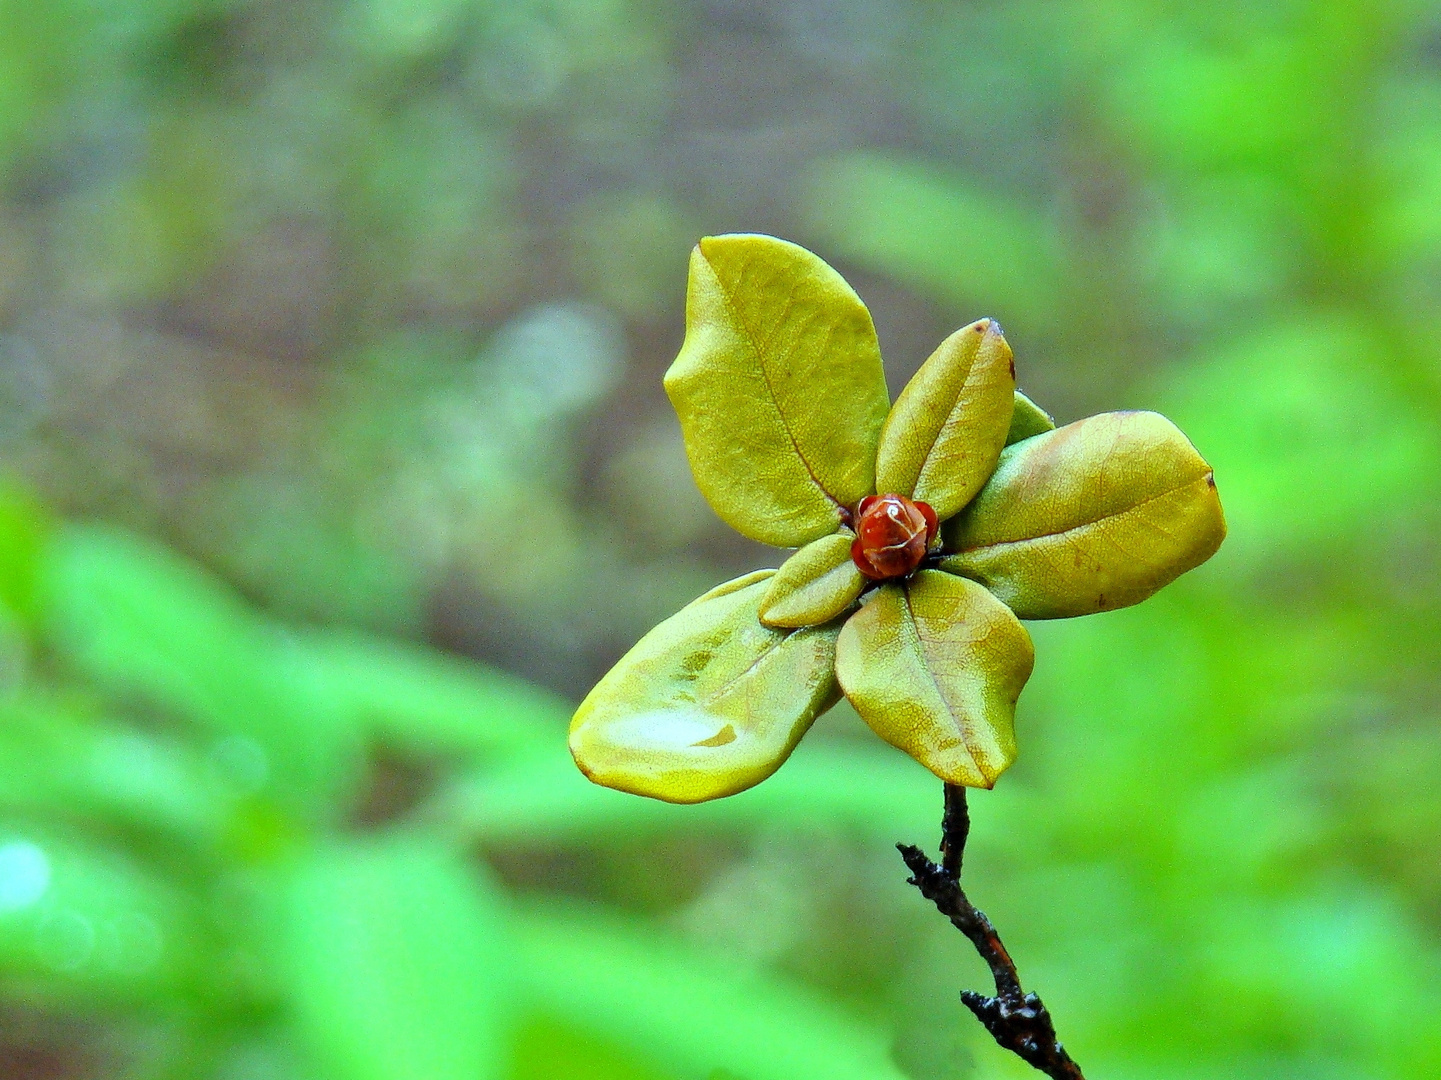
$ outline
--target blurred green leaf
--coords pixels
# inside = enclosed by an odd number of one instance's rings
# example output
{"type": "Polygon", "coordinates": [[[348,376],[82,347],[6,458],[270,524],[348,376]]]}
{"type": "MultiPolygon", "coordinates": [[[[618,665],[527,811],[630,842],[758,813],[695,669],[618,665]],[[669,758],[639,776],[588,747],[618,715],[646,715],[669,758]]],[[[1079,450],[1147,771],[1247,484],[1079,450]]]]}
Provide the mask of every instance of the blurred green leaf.
{"type": "Polygon", "coordinates": [[[685,270],[685,251],[696,235],[682,210],[673,201],[650,192],[605,192],[590,199],[577,210],[572,228],[575,273],[587,285],[587,292],[631,318],[664,317],[685,270]]]}
{"type": "Polygon", "coordinates": [[[50,539],[52,524],[48,515],[34,499],[20,489],[0,484],[0,604],[26,628],[37,629],[41,614],[41,585],[46,544],[50,539]]]}
{"type": "Polygon", "coordinates": [[[726,831],[736,829],[846,830],[886,845],[902,838],[928,836],[935,830],[940,814],[940,787],[931,774],[904,755],[877,745],[865,749],[825,742],[814,736],[802,742],[784,766],[764,783],[733,796],[695,805],[677,805],[632,796],[589,783],[558,744],[546,757],[483,773],[442,793],[427,810],[434,820],[491,845],[626,843],[677,831],[726,831]]]}
{"type": "Polygon", "coordinates": [[[134,843],[149,844],[167,854],[177,840],[204,849],[215,849],[223,832],[228,798],[236,794],[198,756],[154,734],[98,722],[77,707],[69,707],[61,700],[28,695],[0,704],[0,807],[57,820],[82,820],[100,828],[120,831],[134,843]]]}
{"type": "Polygon", "coordinates": [[[1228,343],[1209,353],[1173,384],[1174,415],[1198,446],[1204,447],[1223,495],[1234,540],[1222,561],[1246,562],[1358,541],[1366,535],[1410,521],[1435,498],[1441,467],[1441,441],[1423,400],[1409,391],[1395,367],[1389,341],[1372,327],[1339,317],[1293,321],[1228,343]]]}
{"type": "Polygon", "coordinates": [[[198,723],[217,741],[211,744],[220,764],[237,772],[239,778],[313,817],[334,815],[339,808],[338,796],[356,781],[359,763],[359,734],[326,698],[303,650],[249,611],[229,590],[177,556],[131,536],[97,528],[71,528],[59,539],[49,587],[57,643],[80,671],[107,687],[198,723]]]}
{"type": "Polygon", "coordinates": [[[613,920],[577,908],[537,905],[515,915],[517,975],[527,996],[538,1006],[630,1047],[681,1075],[706,1075],[719,1068],[753,1080],[905,1080],[889,1058],[886,1035],[798,986],[735,966],[726,959],[670,943],[652,929],[613,920]]]}
{"type": "Polygon", "coordinates": [[[410,58],[444,46],[453,35],[467,5],[466,0],[360,0],[348,5],[353,23],[353,32],[363,45],[380,53],[405,58],[410,58]]]}
{"type": "Polygon", "coordinates": [[[1057,317],[1061,258],[1056,236],[1035,212],[920,161],[869,154],[858,154],[820,162],[813,167],[805,194],[808,226],[842,256],[894,277],[951,304],[994,314],[1004,321],[1019,316],[1030,326],[1044,327],[1057,317]]]}
{"type": "Polygon", "coordinates": [[[1224,326],[1240,305],[1273,299],[1294,279],[1300,252],[1285,239],[1300,226],[1281,186],[1267,173],[1227,173],[1186,178],[1173,186],[1154,226],[1146,229],[1147,241],[1153,245],[1147,262],[1161,291],[1159,299],[1176,319],[1205,326],[1224,326]]]}
{"type": "Polygon", "coordinates": [[[318,686],[334,707],[347,715],[355,726],[403,747],[424,753],[458,752],[502,759],[528,757],[562,745],[573,708],[568,702],[496,669],[395,641],[384,641],[337,631],[313,634],[303,642],[316,672],[318,686]]]}
{"type": "Polygon", "coordinates": [[[55,12],[46,10],[49,5],[34,5],[22,0],[0,0],[0,166],[7,164],[11,155],[24,141],[49,89],[46,69],[50,59],[48,48],[53,27],[46,25],[55,12]]]}
{"type": "Polygon", "coordinates": [[[239,133],[233,119],[218,111],[194,105],[153,125],[143,172],[115,188],[104,198],[85,202],[82,212],[89,274],[119,298],[135,301],[163,294],[207,271],[226,242],[240,195],[239,133]]]}
{"type": "Polygon", "coordinates": [[[486,1080],[500,1074],[509,987],[515,964],[491,886],[480,873],[438,842],[420,837],[392,837],[337,842],[320,847],[297,865],[282,902],[280,945],[288,995],[294,1017],[322,1075],[332,1080],[486,1080]]]}
{"type": "Polygon", "coordinates": [[[92,89],[122,77],[135,55],[194,12],[225,0],[54,0],[40,5],[23,0],[0,0],[0,165],[12,151],[50,133],[35,126],[79,89],[92,89]]]}
{"type": "MultiPolygon", "coordinates": [[[[196,910],[183,894],[151,874],[129,856],[82,841],[53,826],[37,826],[7,815],[0,823],[0,979],[37,999],[73,1004],[165,1003],[186,996],[192,978],[219,959],[199,929],[196,910]]],[[[219,986],[224,978],[217,965],[208,973],[219,986]]]]}
{"type": "Polygon", "coordinates": [[[1308,62],[1314,59],[1297,27],[1256,27],[1254,32],[1229,41],[1208,40],[1183,25],[1165,26],[1151,19],[1133,42],[1139,47],[1114,80],[1113,108],[1130,122],[1127,127],[1179,164],[1253,163],[1276,164],[1281,155],[1297,152],[1308,137],[1314,138],[1317,110],[1305,107],[1305,96],[1314,92],[1317,74],[1308,62]]]}
{"type": "MultiPolygon", "coordinates": [[[[428,98],[411,109],[373,117],[374,122],[354,132],[346,145],[354,181],[346,190],[354,218],[368,222],[364,239],[370,259],[378,261],[374,272],[401,283],[407,293],[428,302],[467,308],[480,299],[493,309],[503,305],[512,293],[517,248],[525,239],[522,224],[504,212],[504,200],[513,190],[515,166],[504,141],[468,109],[428,98]]],[[[377,0],[375,8],[411,9],[418,29],[427,25],[431,16],[414,9],[433,8],[436,21],[463,14],[455,0],[377,0]]],[[[445,27],[435,24],[436,35],[444,35],[445,27]]]]}
{"type": "Polygon", "coordinates": [[[677,1074],[659,1069],[634,1048],[628,1048],[550,1016],[539,1015],[530,1017],[518,1027],[515,1037],[514,1063],[507,1080],[554,1080],[572,1077],[585,1080],[675,1080],[677,1074]]]}

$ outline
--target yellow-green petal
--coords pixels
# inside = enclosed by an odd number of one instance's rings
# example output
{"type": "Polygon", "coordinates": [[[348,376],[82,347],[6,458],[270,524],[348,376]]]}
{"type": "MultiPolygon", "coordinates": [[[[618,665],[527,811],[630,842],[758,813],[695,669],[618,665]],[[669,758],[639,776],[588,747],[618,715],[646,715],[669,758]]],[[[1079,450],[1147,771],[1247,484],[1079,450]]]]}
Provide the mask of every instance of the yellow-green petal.
{"type": "Polygon", "coordinates": [[[791,630],[767,628],[758,619],[757,610],[774,570],[747,575],[712,590],[649,632],[602,679],[581,704],[570,725],[570,749],[580,769],[597,784],[670,802],[694,803],[740,792],[764,779],[780,766],[816,717],[839,697],[833,671],[837,625],[791,630]]]}
{"type": "Polygon", "coordinates": [[[1014,407],[1010,427],[1006,439],[1006,446],[1011,445],[1022,440],[1054,429],[1056,425],[1053,418],[1018,389],[1014,394],[1014,407]]]}
{"type": "Polygon", "coordinates": [[[985,318],[948,336],[921,367],[894,404],[883,428],[878,449],[876,484],[879,493],[895,493],[929,503],[942,521],[953,515],[971,500],[993,471],[1008,434],[1012,418],[1015,377],[1011,350],[995,320],[985,318]]]}
{"type": "Polygon", "coordinates": [[[1173,423],[1152,412],[1115,412],[1094,416],[1007,447],[992,479],[973,503],[946,527],[943,569],[979,580],[1021,617],[1034,619],[1076,616],[1135,604],[1213,555],[1225,536],[1225,524],[1211,468],[1173,423]]]}
{"type": "Polygon", "coordinates": [[[771,580],[759,608],[760,619],[768,625],[780,627],[803,627],[827,622],[837,617],[855,602],[867,581],[851,559],[851,547],[856,535],[847,529],[810,543],[793,554],[771,580]]]}
{"type": "Polygon", "coordinates": [[[842,277],[817,256],[792,243],[762,235],[727,235],[704,238],[692,252],[687,299],[687,332],[680,352],[665,378],[665,388],[679,416],[691,466],[699,488],[720,517],[743,535],[775,546],[795,547],[837,531],[842,511],[874,491],[875,449],[889,404],[878,344],[869,312],[842,277]]]}
{"type": "Polygon", "coordinates": [[[904,585],[888,584],[846,622],[837,644],[836,673],[846,696],[876,733],[914,758],[948,783],[989,788],[1015,758],[1014,717],[1015,703],[1033,668],[1034,652],[1028,633],[1011,612],[978,583],[937,571],[922,571],[904,585]]]}

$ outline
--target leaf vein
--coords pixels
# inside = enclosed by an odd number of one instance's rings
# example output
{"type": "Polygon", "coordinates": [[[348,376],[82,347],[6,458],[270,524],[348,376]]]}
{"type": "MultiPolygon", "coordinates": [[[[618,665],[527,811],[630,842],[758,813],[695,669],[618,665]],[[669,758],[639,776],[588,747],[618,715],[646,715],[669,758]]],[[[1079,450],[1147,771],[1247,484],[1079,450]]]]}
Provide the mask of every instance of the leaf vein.
{"type": "MultiPolygon", "coordinates": [[[[800,446],[785,412],[781,407],[756,333],[743,317],[730,292],[713,266],[707,258],[706,263],[715,279],[722,297],[736,324],[742,332],[742,338],[754,356],[767,392],[769,402],[779,418],[781,426],[806,472],[819,491],[837,507],[841,505],[822,483],[800,446]]],[[[794,299],[797,283],[792,283],[784,307],[789,308],[794,299]]],[[[779,333],[779,322],[773,334],[779,333]]]]}

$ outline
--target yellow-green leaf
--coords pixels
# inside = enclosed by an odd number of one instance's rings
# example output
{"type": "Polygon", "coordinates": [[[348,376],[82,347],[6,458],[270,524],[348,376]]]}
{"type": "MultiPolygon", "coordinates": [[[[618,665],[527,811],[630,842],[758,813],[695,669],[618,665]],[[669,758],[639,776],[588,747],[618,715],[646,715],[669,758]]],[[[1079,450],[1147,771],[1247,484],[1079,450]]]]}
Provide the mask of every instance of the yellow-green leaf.
{"type": "Polygon", "coordinates": [[[575,713],[570,730],[570,748],[580,769],[597,784],[672,802],[693,803],[732,794],[759,783],[781,765],[817,715],[839,699],[833,671],[837,625],[789,630],[768,628],[758,620],[758,607],[774,571],[766,569],[718,586],[648,633],[594,688],[575,713]]]}
{"type": "Polygon", "coordinates": [[[679,416],[691,466],[699,488],[721,518],[744,535],[776,546],[795,547],[837,531],[842,510],[874,491],[875,448],[889,405],[878,345],[869,312],[842,277],[817,256],[789,242],[762,235],[727,235],[704,238],[692,252],[687,299],[687,332],[681,351],[665,377],[665,388],[679,416]]]}
{"type": "Polygon", "coordinates": [[[1054,419],[1020,391],[1014,392],[1014,406],[1009,431],[1006,438],[1006,446],[1011,445],[1022,440],[1055,429],[1054,419]]]}
{"type": "Polygon", "coordinates": [[[956,513],[977,493],[993,471],[1011,423],[1015,378],[1011,351],[995,319],[983,319],[950,335],[920,368],[895,403],[882,430],[878,452],[876,481],[878,493],[898,493],[930,504],[942,521],[956,513]]]}
{"type": "Polygon", "coordinates": [[[837,643],[836,671],[846,696],[876,733],[914,758],[948,783],[989,788],[1016,756],[1013,726],[1015,703],[1032,670],[1034,655],[1029,635],[1011,612],[977,583],[938,571],[922,571],[905,585],[888,584],[846,622],[837,643]]]}
{"type": "Polygon", "coordinates": [[[1070,617],[1134,604],[1213,555],[1225,536],[1225,524],[1211,468],[1170,420],[1151,412],[1114,412],[1091,417],[1007,447],[992,479],[972,504],[945,528],[945,569],[980,581],[1024,619],[1070,617]]]}
{"type": "Polygon", "coordinates": [[[761,621],[775,627],[800,627],[820,624],[836,618],[858,598],[866,581],[851,557],[851,546],[856,535],[847,529],[810,543],[792,555],[771,580],[759,608],[761,621]]]}

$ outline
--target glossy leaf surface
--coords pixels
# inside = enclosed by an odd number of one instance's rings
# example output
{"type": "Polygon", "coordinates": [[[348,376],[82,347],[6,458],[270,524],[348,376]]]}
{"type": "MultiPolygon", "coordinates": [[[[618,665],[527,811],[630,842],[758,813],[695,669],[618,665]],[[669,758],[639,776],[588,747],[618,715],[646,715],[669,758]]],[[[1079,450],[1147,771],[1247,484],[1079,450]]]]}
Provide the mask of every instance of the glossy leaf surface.
{"type": "Polygon", "coordinates": [[[1091,417],[1007,448],[991,481],[971,505],[945,528],[945,569],[979,580],[1023,618],[1052,618],[1082,615],[1137,603],[1213,554],[1225,536],[1225,524],[1211,468],[1170,420],[1151,412],[1114,412],[1091,417]]]}
{"type": "Polygon", "coordinates": [[[920,368],[895,403],[883,429],[878,450],[876,484],[879,493],[896,493],[931,504],[942,521],[955,514],[978,492],[993,470],[1011,424],[1015,380],[1012,353],[996,320],[983,319],[948,336],[920,368]]]}
{"type": "Polygon", "coordinates": [[[865,578],[852,560],[851,547],[855,537],[850,531],[842,531],[812,542],[794,553],[773,577],[762,599],[759,610],[762,621],[775,627],[801,627],[820,624],[837,617],[857,599],[865,584],[865,578]]]}
{"type": "Polygon", "coordinates": [[[816,717],[839,697],[833,672],[836,625],[793,630],[769,628],[760,622],[757,611],[775,571],[760,571],[719,586],[652,630],[615,665],[583,701],[571,722],[570,747],[578,765],[592,780],[605,786],[675,802],[698,802],[742,791],[775,772],[816,717]]]}
{"type": "Polygon", "coordinates": [[[1054,429],[1056,425],[1052,417],[1018,389],[1014,394],[1014,404],[1009,431],[1006,437],[1006,446],[1011,445],[1022,440],[1054,429]]]}
{"type": "Polygon", "coordinates": [[[687,298],[687,334],[680,352],[665,378],[665,388],[679,416],[691,467],[699,488],[722,519],[744,535],[775,546],[796,547],[837,530],[841,511],[874,490],[875,446],[889,406],[876,335],[867,309],[837,272],[807,250],[770,236],[730,235],[704,238],[692,253],[687,298]]]}
{"type": "Polygon", "coordinates": [[[989,788],[1016,756],[1013,726],[1015,703],[1031,672],[1035,656],[1028,633],[1008,609],[977,583],[938,571],[922,571],[906,585],[886,585],[846,623],[837,645],[837,676],[850,702],[878,735],[914,757],[946,782],[989,788]]]}

